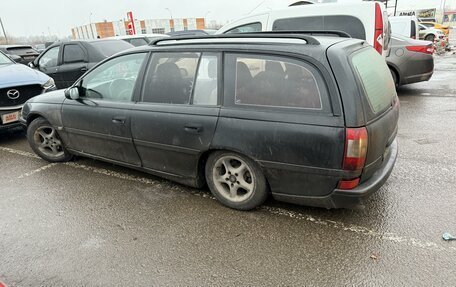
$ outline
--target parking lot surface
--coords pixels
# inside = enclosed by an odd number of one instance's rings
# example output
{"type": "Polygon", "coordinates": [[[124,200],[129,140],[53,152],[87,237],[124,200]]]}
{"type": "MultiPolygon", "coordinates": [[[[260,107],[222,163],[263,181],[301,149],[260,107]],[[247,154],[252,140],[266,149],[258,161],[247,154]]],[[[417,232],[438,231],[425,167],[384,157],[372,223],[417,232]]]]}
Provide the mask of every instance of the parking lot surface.
{"type": "Polygon", "coordinates": [[[445,242],[440,238],[445,231],[456,234],[456,145],[456,56],[436,57],[435,73],[431,81],[403,87],[399,91],[401,110],[398,139],[400,151],[396,166],[388,182],[361,207],[349,210],[330,210],[303,207],[270,201],[257,211],[241,212],[228,209],[216,202],[207,190],[196,190],[129,169],[83,158],[64,164],[50,164],[34,155],[28,145],[24,133],[19,130],[0,133],[0,281],[9,286],[76,286],[89,285],[114,286],[121,285],[166,286],[201,285],[224,286],[292,286],[315,285],[456,286],[456,242],[445,242]]]}

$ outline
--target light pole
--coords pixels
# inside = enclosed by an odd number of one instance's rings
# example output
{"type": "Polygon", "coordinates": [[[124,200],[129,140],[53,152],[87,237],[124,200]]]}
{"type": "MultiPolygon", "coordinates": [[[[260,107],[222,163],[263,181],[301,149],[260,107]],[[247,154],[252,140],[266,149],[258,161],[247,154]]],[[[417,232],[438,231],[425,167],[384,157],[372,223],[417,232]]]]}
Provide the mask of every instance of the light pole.
{"type": "Polygon", "coordinates": [[[92,24],[92,22],[91,18],[93,14],[92,11],[89,16],[89,20],[91,32],[92,38],[93,39],[95,38],[94,35],[92,24]]]}
{"type": "Polygon", "coordinates": [[[2,29],[5,39],[6,44],[8,44],[8,39],[4,28],[3,23],[0,17],[0,24],[2,28],[2,29]]]}
{"type": "Polygon", "coordinates": [[[165,8],[167,11],[168,9],[168,11],[170,15],[170,19],[172,20],[173,18],[171,10],[169,8],[165,8]]]}

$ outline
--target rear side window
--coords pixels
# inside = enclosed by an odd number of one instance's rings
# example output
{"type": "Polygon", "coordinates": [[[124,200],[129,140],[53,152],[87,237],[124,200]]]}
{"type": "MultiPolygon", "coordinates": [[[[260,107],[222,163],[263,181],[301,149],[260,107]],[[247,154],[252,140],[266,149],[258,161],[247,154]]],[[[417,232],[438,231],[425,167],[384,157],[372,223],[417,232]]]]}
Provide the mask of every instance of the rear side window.
{"type": "Polygon", "coordinates": [[[69,63],[84,62],[85,58],[85,54],[81,47],[78,45],[72,44],[74,45],[66,45],[64,46],[63,55],[64,63],[69,63]]]}
{"type": "Polygon", "coordinates": [[[293,108],[322,110],[321,95],[315,78],[311,71],[301,62],[282,57],[270,56],[242,56],[240,55],[235,58],[236,71],[235,84],[235,105],[242,105],[293,108]]]}
{"type": "Polygon", "coordinates": [[[414,39],[416,39],[417,34],[416,27],[416,22],[412,20],[411,23],[411,33],[410,37],[414,39]]]}
{"type": "Polygon", "coordinates": [[[396,93],[393,79],[383,57],[377,53],[374,49],[368,48],[369,49],[364,49],[353,56],[351,60],[356,73],[361,82],[368,102],[373,113],[378,114],[383,111],[391,105],[393,97],[396,93]]]}
{"type": "Polygon", "coordinates": [[[256,23],[251,23],[236,27],[226,32],[225,33],[225,34],[229,34],[246,33],[261,32],[262,30],[262,24],[259,22],[254,22],[256,23]]]}
{"type": "Polygon", "coordinates": [[[366,40],[366,35],[364,25],[358,18],[352,16],[338,15],[333,16],[318,16],[302,17],[278,19],[273,24],[272,30],[293,31],[300,30],[319,31],[334,30],[346,32],[353,38],[366,40]]]}

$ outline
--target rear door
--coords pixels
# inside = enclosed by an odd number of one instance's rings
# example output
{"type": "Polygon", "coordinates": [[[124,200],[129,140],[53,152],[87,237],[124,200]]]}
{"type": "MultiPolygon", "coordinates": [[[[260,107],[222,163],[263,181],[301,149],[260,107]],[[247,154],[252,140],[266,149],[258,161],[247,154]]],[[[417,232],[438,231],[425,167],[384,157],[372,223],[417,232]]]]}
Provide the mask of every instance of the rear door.
{"type": "Polygon", "coordinates": [[[161,53],[157,52],[153,54],[145,77],[141,100],[132,108],[132,134],[134,142],[144,168],[164,174],[176,175],[187,178],[196,178],[198,162],[201,153],[209,149],[217,122],[219,111],[218,101],[219,87],[219,72],[220,60],[218,54],[208,53],[189,53],[183,52],[161,53]]]}
{"type": "Polygon", "coordinates": [[[70,86],[81,76],[88,70],[88,55],[86,50],[81,44],[77,43],[69,43],[63,45],[62,58],[62,63],[59,68],[59,73],[62,80],[62,85],[58,88],[65,88],[70,86]]]}
{"type": "Polygon", "coordinates": [[[244,53],[227,53],[225,57],[224,101],[213,142],[214,147],[238,152],[255,160],[261,165],[268,178],[271,189],[277,193],[290,194],[290,190],[305,190],[307,194],[314,196],[323,196],[336,187],[338,178],[336,170],[340,169],[344,151],[343,135],[344,131],[343,116],[333,108],[339,106],[338,95],[330,78],[324,77],[322,63],[273,54],[246,52],[244,53]]]}
{"type": "Polygon", "coordinates": [[[366,166],[363,173],[363,178],[369,178],[379,165],[382,163],[384,155],[388,152],[388,148],[394,140],[397,134],[399,111],[399,102],[393,80],[390,71],[383,58],[378,55],[375,51],[369,47],[356,51],[350,56],[350,60],[354,74],[358,82],[358,86],[361,92],[361,101],[364,111],[364,116],[368,133],[368,145],[366,161],[366,166]]]}

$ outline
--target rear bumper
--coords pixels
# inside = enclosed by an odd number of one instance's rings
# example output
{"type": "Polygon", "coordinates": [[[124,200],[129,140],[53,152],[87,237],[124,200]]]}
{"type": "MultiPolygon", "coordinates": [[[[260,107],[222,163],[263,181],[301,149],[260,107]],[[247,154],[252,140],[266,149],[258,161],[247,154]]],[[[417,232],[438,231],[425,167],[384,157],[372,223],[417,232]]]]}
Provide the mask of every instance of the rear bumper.
{"type": "Polygon", "coordinates": [[[433,74],[433,71],[430,72],[418,75],[409,76],[409,77],[403,79],[403,81],[401,81],[401,85],[411,84],[414,83],[426,81],[429,81],[433,74]]]}
{"type": "Polygon", "coordinates": [[[273,194],[274,198],[281,201],[288,202],[296,204],[329,208],[347,208],[361,203],[380,188],[388,179],[392,171],[396,161],[398,152],[397,139],[391,145],[387,154],[381,166],[370,178],[354,189],[346,190],[335,189],[332,193],[327,196],[321,197],[313,197],[293,195],[277,194],[273,194]]]}

